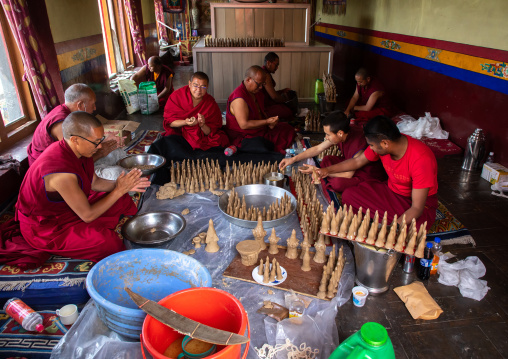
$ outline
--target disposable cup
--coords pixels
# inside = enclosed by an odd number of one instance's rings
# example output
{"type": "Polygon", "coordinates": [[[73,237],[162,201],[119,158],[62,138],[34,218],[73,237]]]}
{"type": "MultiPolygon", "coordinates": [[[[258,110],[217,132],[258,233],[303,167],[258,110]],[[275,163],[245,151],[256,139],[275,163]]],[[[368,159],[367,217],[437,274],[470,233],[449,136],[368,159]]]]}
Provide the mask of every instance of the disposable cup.
{"type": "Polygon", "coordinates": [[[60,318],[60,322],[65,325],[71,325],[77,320],[78,316],[79,315],[77,306],[73,304],[69,304],[56,311],[56,313],[59,317],[60,318]]]}
{"type": "Polygon", "coordinates": [[[360,286],[355,286],[352,291],[353,295],[353,302],[355,306],[359,307],[363,307],[366,301],[366,299],[369,293],[368,289],[364,287],[360,286]]]}

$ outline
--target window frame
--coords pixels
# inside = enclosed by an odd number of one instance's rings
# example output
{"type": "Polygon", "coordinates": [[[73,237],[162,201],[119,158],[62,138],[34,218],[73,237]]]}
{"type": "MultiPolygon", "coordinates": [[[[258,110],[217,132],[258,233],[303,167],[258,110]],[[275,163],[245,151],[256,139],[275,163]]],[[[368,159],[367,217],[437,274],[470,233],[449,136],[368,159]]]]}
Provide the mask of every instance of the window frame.
{"type": "Polygon", "coordinates": [[[122,3],[122,0],[109,0],[113,6],[111,10],[114,15],[114,19],[111,19],[108,0],[98,0],[103,34],[104,44],[106,51],[108,72],[110,77],[119,72],[116,65],[115,52],[111,30],[111,25],[113,21],[117,30],[118,44],[122,63],[125,69],[129,68],[134,66],[134,56],[133,45],[127,15],[122,3]]]}
{"type": "Polygon", "coordinates": [[[29,82],[22,79],[25,73],[24,66],[15,38],[11,31],[10,26],[4,12],[0,10],[0,38],[6,50],[9,62],[9,66],[12,77],[14,79],[18,101],[21,107],[23,114],[21,118],[5,126],[2,116],[0,112],[0,151],[3,151],[17,142],[22,139],[33,133],[40,119],[39,113],[36,109],[29,82]]]}

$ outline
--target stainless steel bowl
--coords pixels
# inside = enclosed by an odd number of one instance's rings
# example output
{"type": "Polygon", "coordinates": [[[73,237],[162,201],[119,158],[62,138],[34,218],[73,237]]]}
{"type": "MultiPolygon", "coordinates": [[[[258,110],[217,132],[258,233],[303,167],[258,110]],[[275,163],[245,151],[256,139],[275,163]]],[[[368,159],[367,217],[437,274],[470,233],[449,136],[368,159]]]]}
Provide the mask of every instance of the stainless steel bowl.
{"type": "MultiPolygon", "coordinates": [[[[285,194],[289,196],[291,200],[291,210],[289,214],[278,219],[263,222],[263,228],[272,228],[286,222],[296,209],[297,203],[296,198],[288,191],[278,187],[261,184],[253,184],[237,187],[235,188],[235,192],[237,192],[240,198],[245,194],[245,200],[248,208],[252,205],[261,209],[264,207],[268,208],[278,197],[279,201],[285,194]]],[[[221,212],[223,213],[227,220],[236,225],[246,228],[255,228],[257,224],[257,221],[244,220],[231,216],[226,213],[230,191],[226,192],[220,197],[218,205],[221,212]]]]}
{"type": "Polygon", "coordinates": [[[285,178],[283,174],[278,172],[269,172],[263,176],[264,182],[265,185],[276,186],[282,188],[284,187],[284,178],[285,178]]]}
{"type": "Polygon", "coordinates": [[[132,242],[142,245],[152,245],[161,244],[170,241],[183,231],[186,225],[185,219],[179,214],[171,212],[153,212],[135,216],[128,220],[122,227],[122,236],[132,242]]]}
{"type": "Polygon", "coordinates": [[[137,165],[152,165],[156,167],[150,169],[142,170],[142,175],[146,176],[150,175],[165,165],[166,159],[162,156],[154,154],[148,154],[144,153],[142,154],[136,154],[128,156],[118,161],[117,165],[129,170],[133,168],[137,165]]]}

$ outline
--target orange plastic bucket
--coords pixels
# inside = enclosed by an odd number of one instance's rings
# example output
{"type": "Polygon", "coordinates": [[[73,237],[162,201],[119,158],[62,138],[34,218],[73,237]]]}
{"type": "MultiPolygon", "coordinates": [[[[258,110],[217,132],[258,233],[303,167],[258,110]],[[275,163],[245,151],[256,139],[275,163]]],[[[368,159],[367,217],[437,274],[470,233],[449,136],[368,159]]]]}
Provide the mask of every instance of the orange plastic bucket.
{"type": "MultiPolygon", "coordinates": [[[[250,331],[247,313],[238,299],[225,291],[213,288],[189,288],[172,294],[157,302],[161,305],[189,318],[206,325],[219,329],[243,335],[247,329],[250,339],[250,331]]],[[[144,345],[152,356],[157,359],[168,359],[162,353],[176,340],[184,336],[147,314],[143,324],[141,337],[142,349],[144,345]]],[[[222,359],[240,359],[241,345],[232,345],[230,346],[217,346],[217,352],[205,358],[222,359]]],[[[246,346],[243,358],[247,355],[250,341],[246,346]]]]}

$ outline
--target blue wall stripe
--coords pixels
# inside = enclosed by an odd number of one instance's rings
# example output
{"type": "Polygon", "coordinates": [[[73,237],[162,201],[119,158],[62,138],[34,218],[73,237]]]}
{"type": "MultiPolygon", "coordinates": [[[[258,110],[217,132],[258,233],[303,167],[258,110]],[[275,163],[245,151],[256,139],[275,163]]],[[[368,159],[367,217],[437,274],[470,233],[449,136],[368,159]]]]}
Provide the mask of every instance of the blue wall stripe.
{"type": "Polygon", "coordinates": [[[450,77],[477,85],[506,94],[508,94],[508,81],[499,79],[482,74],[433,61],[398,52],[351,40],[316,31],[316,36],[348,45],[365,49],[377,54],[403,62],[445,75],[450,77]]]}
{"type": "Polygon", "coordinates": [[[65,69],[60,72],[62,81],[62,84],[72,80],[77,77],[87,73],[93,70],[98,71],[98,69],[103,69],[102,72],[107,73],[107,69],[106,58],[105,54],[96,57],[65,69]]]}

